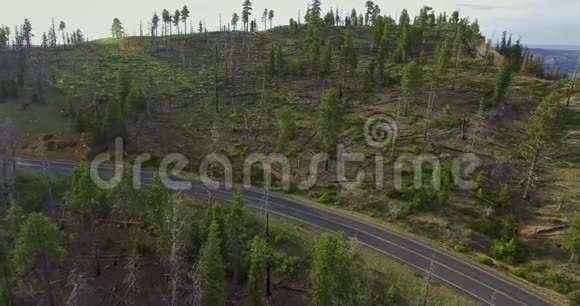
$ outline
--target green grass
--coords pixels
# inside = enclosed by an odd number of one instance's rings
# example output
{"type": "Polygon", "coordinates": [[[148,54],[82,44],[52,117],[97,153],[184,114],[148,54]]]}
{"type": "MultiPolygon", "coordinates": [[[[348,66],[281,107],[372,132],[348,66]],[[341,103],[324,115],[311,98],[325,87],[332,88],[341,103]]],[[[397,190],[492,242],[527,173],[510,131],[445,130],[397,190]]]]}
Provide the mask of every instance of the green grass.
{"type": "Polygon", "coordinates": [[[59,108],[53,105],[41,104],[29,104],[23,99],[18,101],[11,101],[0,105],[0,120],[5,119],[9,119],[15,124],[17,136],[21,142],[28,143],[33,143],[39,140],[39,138],[48,134],[52,134],[59,137],[68,137],[78,135],[74,129],[74,122],[64,117],[59,108]]]}

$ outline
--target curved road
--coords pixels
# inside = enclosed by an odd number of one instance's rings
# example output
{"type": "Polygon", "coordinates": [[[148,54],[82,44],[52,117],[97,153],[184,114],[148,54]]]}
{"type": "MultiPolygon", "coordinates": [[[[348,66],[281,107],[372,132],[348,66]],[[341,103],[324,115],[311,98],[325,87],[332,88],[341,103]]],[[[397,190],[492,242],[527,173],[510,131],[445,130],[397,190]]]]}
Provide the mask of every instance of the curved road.
{"type": "MultiPolygon", "coordinates": [[[[352,238],[367,246],[423,271],[427,271],[433,262],[432,275],[440,281],[468,294],[485,304],[492,304],[500,306],[517,305],[543,306],[552,305],[548,300],[505,278],[482,269],[473,264],[456,257],[451,254],[382,227],[378,227],[361,219],[301,203],[278,194],[269,193],[268,202],[270,212],[314,226],[327,231],[342,231],[352,238]]],[[[51,175],[67,175],[73,171],[78,162],[50,160],[44,163],[37,159],[17,158],[17,167],[23,170],[42,171],[51,175]]],[[[257,208],[263,207],[265,202],[265,194],[256,190],[244,190],[243,195],[247,206],[257,208]]],[[[191,183],[191,188],[188,192],[195,196],[207,196],[208,191],[200,182],[175,179],[181,183],[191,183]]],[[[228,201],[232,199],[233,191],[221,189],[212,192],[213,196],[219,200],[228,201]]],[[[153,172],[142,171],[142,181],[145,186],[150,182],[153,172]]],[[[105,177],[113,172],[111,168],[103,167],[99,170],[105,177]]]]}

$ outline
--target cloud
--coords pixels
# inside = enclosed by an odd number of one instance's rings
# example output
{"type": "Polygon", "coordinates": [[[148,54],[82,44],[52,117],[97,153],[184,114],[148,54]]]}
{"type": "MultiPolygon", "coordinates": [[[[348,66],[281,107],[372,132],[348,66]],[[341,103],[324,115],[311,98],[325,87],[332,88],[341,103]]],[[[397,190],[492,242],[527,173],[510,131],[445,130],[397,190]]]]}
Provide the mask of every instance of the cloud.
{"type": "Polygon", "coordinates": [[[471,9],[476,10],[492,10],[505,8],[504,6],[494,5],[485,5],[466,3],[458,3],[457,6],[471,9]]]}

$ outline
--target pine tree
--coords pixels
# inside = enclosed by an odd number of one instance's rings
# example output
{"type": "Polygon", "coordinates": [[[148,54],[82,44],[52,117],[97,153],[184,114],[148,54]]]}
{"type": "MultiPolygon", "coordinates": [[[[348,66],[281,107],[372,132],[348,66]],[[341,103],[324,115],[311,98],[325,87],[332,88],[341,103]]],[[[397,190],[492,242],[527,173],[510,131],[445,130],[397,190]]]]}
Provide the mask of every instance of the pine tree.
{"type": "Polygon", "coordinates": [[[354,48],[354,44],[352,35],[352,31],[349,27],[346,31],[342,48],[341,53],[341,63],[343,67],[344,71],[344,77],[346,80],[346,73],[349,69],[351,74],[354,74],[358,65],[358,61],[356,51],[354,48]]]}
{"type": "Polygon", "coordinates": [[[398,42],[397,51],[396,55],[399,62],[405,63],[410,56],[412,52],[413,43],[414,39],[413,26],[407,25],[402,27],[402,33],[398,42]]]}
{"type": "Polygon", "coordinates": [[[184,27],[184,35],[188,34],[187,33],[187,20],[189,17],[190,12],[187,6],[188,5],[184,5],[184,6],[181,11],[181,19],[183,23],[184,27]]]}
{"type": "Polygon", "coordinates": [[[322,68],[321,70],[322,76],[326,78],[326,77],[330,76],[331,71],[332,67],[333,49],[331,44],[330,41],[328,41],[325,48],[323,57],[322,68]]]}
{"type": "Polygon", "coordinates": [[[417,62],[413,61],[404,67],[404,69],[402,73],[401,84],[403,95],[404,102],[402,110],[402,114],[406,116],[409,110],[419,97],[421,88],[423,84],[421,67],[417,62]]]}
{"type": "Polygon", "coordinates": [[[315,247],[309,275],[309,288],[308,297],[309,305],[315,306],[338,305],[361,305],[359,291],[361,288],[356,271],[356,262],[353,249],[351,243],[346,235],[341,234],[325,234],[321,235],[315,247]]]}
{"type": "Polygon", "coordinates": [[[289,142],[296,138],[296,128],[295,121],[292,115],[292,110],[287,107],[280,110],[279,117],[277,127],[277,135],[276,152],[283,152],[286,148],[289,142]]]}
{"type": "Polygon", "coordinates": [[[316,76],[318,76],[319,70],[319,64],[321,44],[321,21],[319,17],[314,14],[310,14],[308,22],[308,27],[305,41],[306,47],[306,59],[310,62],[312,69],[316,76]]]}
{"type": "Polygon", "coordinates": [[[244,25],[244,31],[248,32],[250,19],[252,8],[252,2],[249,0],[244,0],[243,4],[242,15],[242,22],[244,25]]]}
{"type": "Polygon", "coordinates": [[[210,225],[208,239],[201,251],[200,266],[201,264],[201,286],[203,294],[202,297],[202,305],[205,306],[225,305],[225,276],[224,269],[225,269],[222,256],[219,226],[215,221],[210,225]]]}
{"type": "Polygon", "coordinates": [[[65,255],[61,233],[56,224],[53,224],[49,218],[35,212],[30,214],[22,226],[16,240],[13,255],[13,259],[14,265],[18,271],[24,271],[33,264],[37,265],[36,270],[45,286],[45,290],[50,305],[53,306],[57,305],[55,299],[48,271],[50,263],[57,261],[65,255]]]}
{"type": "Polygon", "coordinates": [[[511,63],[505,58],[496,77],[494,84],[494,92],[492,100],[495,105],[505,103],[506,96],[511,82],[511,74],[512,70],[511,67],[511,63]]]}
{"type": "Polygon", "coordinates": [[[115,38],[120,38],[124,36],[124,30],[121,22],[118,18],[114,18],[111,28],[112,37],[115,38]]]}
{"type": "Polygon", "coordinates": [[[363,84],[363,90],[366,92],[370,92],[374,86],[375,82],[374,78],[375,76],[375,61],[371,60],[367,68],[364,79],[363,84]]]}
{"type": "Polygon", "coordinates": [[[272,28],[272,24],[274,16],[274,12],[273,10],[269,10],[268,15],[268,19],[270,24],[270,28],[272,28]]]}
{"type": "Polygon", "coordinates": [[[231,23],[232,26],[234,31],[236,31],[238,22],[239,22],[239,18],[240,19],[238,14],[237,13],[233,13],[231,23]]]}
{"type": "Polygon", "coordinates": [[[319,131],[318,136],[321,147],[324,152],[334,152],[335,149],[338,142],[339,135],[341,134],[343,126],[343,107],[342,102],[339,98],[338,93],[336,89],[328,89],[323,92],[319,112],[318,127],[319,131]]]}
{"type": "Polygon", "coordinates": [[[31,47],[31,42],[32,36],[35,36],[32,33],[32,26],[29,20],[25,18],[24,23],[22,26],[22,34],[21,32],[22,37],[26,43],[27,48],[30,49],[31,47]]]}
{"type": "Polygon", "coordinates": [[[238,282],[241,281],[240,279],[242,264],[243,243],[246,238],[246,230],[244,224],[244,211],[245,207],[240,190],[238,190],[234,195],[232,203],[226,216],[226,220],[227,252],[230,265],[233,272],[234,280],[238,282]]]}
{"type": "Polygon", "coordinates": [[[248,297],[246,301],[247,305],[252,306],[263,306],[266,294],[266,289],[264,285],[266,282],[266,266],[270,256],[270,251],[267,242],[263,239],[256,236],[251,242],[249,246],[248,272],[247,287],[248,297]]]}
{"type": "Polygon", "coordinates": [[[126,108],[128,113],[134,114],[136,116],[145,109],[145,99],[142,88],[140,84],[133,84],[126,99],[126,104],[125,108],[126,108]]]}
{"type": "Polygon", "coordinates": [[[179,23],[181,20],[181,12],[178,10],[176,10],[173,16],[173,25],[176,27],[178,38],[180,34],[179,23]]]}

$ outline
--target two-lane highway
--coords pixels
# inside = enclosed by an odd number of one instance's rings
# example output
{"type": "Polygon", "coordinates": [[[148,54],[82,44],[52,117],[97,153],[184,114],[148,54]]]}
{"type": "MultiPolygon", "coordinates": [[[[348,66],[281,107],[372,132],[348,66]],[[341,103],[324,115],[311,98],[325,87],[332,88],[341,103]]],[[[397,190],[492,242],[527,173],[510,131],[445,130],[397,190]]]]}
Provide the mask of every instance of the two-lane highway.
{"type": "MultiPolygon", "coordinates": [[[[508,279],[485,270],[474,264],[456,257],[449,253],[431,246],[407,236],[373,224],[355,217],[305,204],[279,194],[269,193],[268,198],[268,206],[271,213],[296,220],[319,228],[328,231],[341,231],[363,244],[425,272],[433,264],[432,273],[434,277],[447,284],[470,295],[484,304],[491,304],[493,299],[495,305],[526,305],[535,306],[554,305],[547,299],[543,298],[514,282],[508,279]]],[[[17,162],[17,167],[22,170],[43,171],[51,175],[63,175],[70,174],[79,162],[50,160],[43,164],[42,160],[19,158],[17,162]]],[[[264,206],[265,200],[265,194],[257,189],[243,190],[243,196],[247,205],[254,208],[260,208],[264,206]]],[[[181,179],[182,182],[191,182],[192,188],[187,192],[194,196],[207,196],[208,192],[204,185],[194,180],[188,181],[181,179]]],[[[211,192],[215,198],[228,202],[232,199],[233,191],[221,189],[211,192]]],[[[149,184],[154,172],[142,171],[142,180],[144,185],[149,184]]],[[[106,176],[111,174],[113,169],[104,167],[100,171],[106,176]]]]}

